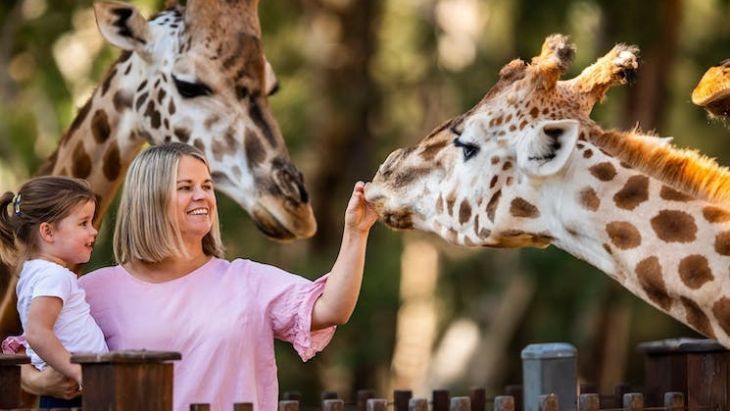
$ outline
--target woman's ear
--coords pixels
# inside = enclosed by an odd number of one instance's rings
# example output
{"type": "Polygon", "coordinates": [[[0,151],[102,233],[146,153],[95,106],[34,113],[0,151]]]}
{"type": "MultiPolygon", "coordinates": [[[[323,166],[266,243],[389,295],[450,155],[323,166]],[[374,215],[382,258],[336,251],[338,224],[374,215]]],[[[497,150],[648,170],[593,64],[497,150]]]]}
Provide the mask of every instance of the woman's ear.
{"type": "Polygon", "coordinates": [[[45,222],[40,224],[39,229],[39,235],[41,240],[48,243],[52,243],[54,240],[54,228],[52,224],[45,222]]]}

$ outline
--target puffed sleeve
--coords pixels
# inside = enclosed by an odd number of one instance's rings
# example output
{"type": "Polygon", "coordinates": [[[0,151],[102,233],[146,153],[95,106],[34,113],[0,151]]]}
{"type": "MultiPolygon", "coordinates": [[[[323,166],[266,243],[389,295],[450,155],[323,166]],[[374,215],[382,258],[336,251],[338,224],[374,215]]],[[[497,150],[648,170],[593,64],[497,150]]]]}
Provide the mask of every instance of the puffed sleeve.
{"type": "Polygon", "coordinates": [[[329,275],[325,275],[312,282],[299,278],[303,281],[296,281],[285,295],[278,309],[272,310],[272,322],[274,326],[275,337],[291,343],[303,361],[307,361],[329,344],[336,330],[335,326],[315,331],[311,331],[311,323],[313,308],[316,301],[322,294],[329,275]]]}

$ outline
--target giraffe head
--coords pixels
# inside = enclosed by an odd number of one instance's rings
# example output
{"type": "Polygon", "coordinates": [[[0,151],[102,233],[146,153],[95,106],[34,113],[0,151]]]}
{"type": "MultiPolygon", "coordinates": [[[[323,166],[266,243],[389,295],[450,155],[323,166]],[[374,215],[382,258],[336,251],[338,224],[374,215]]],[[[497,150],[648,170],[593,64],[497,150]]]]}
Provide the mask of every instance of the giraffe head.
{"type": "Polygon", "coordinates": [[[693,103],[704,108],[713,116],[724,118],[730,117],[730,59],[727,59],[718,65],[710,68],[703,76],[693,91],[691,96],[693,103]]]}
{"type": "MultiPolygon", "coordinates": [[[[176,141],[194,145],[206,153],[217,188],[241,205],[265,234],[278,240],[311,237],[317,228],[302,175],[292,163],[280,130],[271,112],[267,99],[279,87],[273,72],[264,56],[257,10],[258,0],[189,0],[186,7],[173,6],[146,21],[135,7],[124,3],[101,2],[94,5],[97,23],[104,39],[125,51],[96,94],[113,102],[119,121],[110,127],[131,135],[130,139],[155,144],[176,141]]],[[[100,128],[109,128],[106,117],[100,118],[94,112],[94,134],[100,128]]]]}
{"type": "Polygon", "coordinates": [[[366,196],[374,205],[384,223],[394,228],[430,231],[455,244],[471,246],[477,245],[494,247],[547,246],[552,238],[550,221],[542,217],[549,212],[539,207],[560,207],[560,185],[549,183],[569,173],[576,146],[599,127],[588,117],[594,104],[602,99],[610,86],[624,82],[633,75],[637,66],[635,48],[619,45],[571,81],[559,81],[560,76],[573,58],[574,50],[563,35],[552,35],[545,40],[541,53],[529,64],[521,60],[514,60],[501,69],[499,80],[478,104],[466,113],[444,123],[414,147],[397,150],[390,154],[366,189],[366,196]]]}

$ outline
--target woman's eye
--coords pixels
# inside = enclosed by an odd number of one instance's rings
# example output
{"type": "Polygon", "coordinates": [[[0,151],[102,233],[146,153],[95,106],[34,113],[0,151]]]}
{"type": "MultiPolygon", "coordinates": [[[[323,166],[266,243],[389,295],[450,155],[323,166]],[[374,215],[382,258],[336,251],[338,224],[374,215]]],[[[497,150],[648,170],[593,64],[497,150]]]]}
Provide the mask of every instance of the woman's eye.
{"type": "Polygon", "coordinates": [[[469,143],[465,143],[461,142],[457,137],[453,142],[455,146],[461,148],[463,152],[464,161],[467,161],[473,157],[478,153],[479,149],[477,145],[469,143]]]}
{"type": "Polygon", "coordinates": [[[188,82],[181,80],[174,76],[172,76],[176,87],[181,96],[185,98],[192,98],[200,96],[206,96],[212,94],[212,90],[207,86],[201,83],[194,83],[188,82]]]}

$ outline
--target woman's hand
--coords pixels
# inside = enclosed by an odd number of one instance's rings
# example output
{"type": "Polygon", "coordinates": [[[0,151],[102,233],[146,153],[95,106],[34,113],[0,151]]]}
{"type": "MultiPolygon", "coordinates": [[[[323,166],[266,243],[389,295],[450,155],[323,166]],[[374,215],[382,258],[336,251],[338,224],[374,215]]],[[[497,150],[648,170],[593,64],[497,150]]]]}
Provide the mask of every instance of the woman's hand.
{"type": "Polygon", "coordinates": [[[31,365],[26,364],[21,366],[21,385],[23,390],[32,394],[56,397],[68,400],[79,396],[81,392],[77,383],[72,379],[66,377],[50,367],[48,367],[42,371],[37,370],[31,365]]]}
{"type": "Polygon", "coordinates": [[[371,205],[365,198],[364,191],[365,184],[359,180],[355,185],[345,213],[345,229],[352,229],[362,233],[368,231],[377,220],[378,217],[375,211],[371,205]]]}

